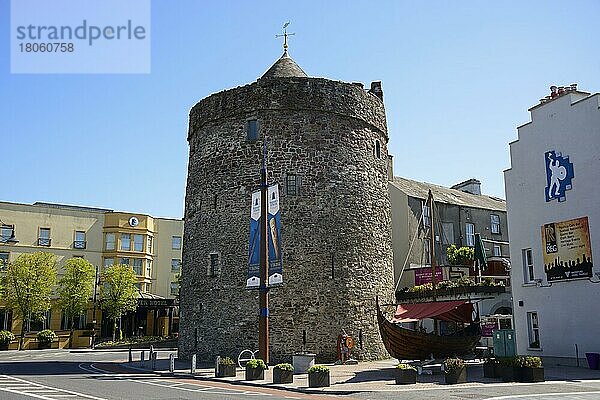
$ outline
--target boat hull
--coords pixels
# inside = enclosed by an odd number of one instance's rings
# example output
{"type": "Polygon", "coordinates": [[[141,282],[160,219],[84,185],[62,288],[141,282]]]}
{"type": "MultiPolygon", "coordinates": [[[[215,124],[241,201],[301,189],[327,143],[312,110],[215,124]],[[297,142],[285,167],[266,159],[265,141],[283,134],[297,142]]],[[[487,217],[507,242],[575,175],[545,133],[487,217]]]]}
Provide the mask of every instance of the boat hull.
{"type": "Polygon", "coordinates": [[[400,327],[390,322],[383,314],[377,301],[377,313],[380,332],[382,340],[386,349],[391,356],[400,360],[423,360],[432,358],[443,358],[468,354],[473,352],[481,337],[481,331],[478,324],[473,323],[464,329],[451,336],[442,336],[431,333],[423,333],[400,327]]]}

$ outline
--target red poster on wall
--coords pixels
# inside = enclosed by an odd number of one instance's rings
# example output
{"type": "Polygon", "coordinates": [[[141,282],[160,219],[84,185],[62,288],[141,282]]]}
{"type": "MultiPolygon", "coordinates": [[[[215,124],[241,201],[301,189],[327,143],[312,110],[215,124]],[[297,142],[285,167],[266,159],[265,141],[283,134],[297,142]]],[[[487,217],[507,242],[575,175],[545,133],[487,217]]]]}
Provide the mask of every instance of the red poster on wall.
{"type": "MultiPolygon", "coordinates": [[[[432,272],[431,268],[421,268],[414,271],[415,275],[415,285],[421,285],[432,282],[432,272]]],[[[443,280],[443,275],[441,269],[437,268],[436,271],[436,282],[439,282],[443,280]]]]}

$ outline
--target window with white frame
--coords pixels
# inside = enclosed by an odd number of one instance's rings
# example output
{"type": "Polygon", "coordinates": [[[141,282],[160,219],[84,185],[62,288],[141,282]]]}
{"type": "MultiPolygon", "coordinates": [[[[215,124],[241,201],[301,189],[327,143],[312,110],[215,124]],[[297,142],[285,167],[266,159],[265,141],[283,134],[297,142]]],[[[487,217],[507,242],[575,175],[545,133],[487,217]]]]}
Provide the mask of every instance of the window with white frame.
{"type": "Polygon", "coordinates": [[[85,249],[86,247],[86,232],[84,231],[75,231],[75,239],[73,243],[73,247],[76,249],[85,249]]]}
{"type": "Polygon", "coordinates": [[[286,194],[292,196],[296,196],[298,193],[298,182],[297,175],[293,174],[287,174],[285,180],[286,190],[286,194]]]}
{"type": "Polygon", "coordinates": [[[496,234],[500,234],[500,219],[499,215],[491,214],[490,217],[490,221],[491,233],[496,234]]]}
{"type": "Polygon", "coordinates": [[[470,223],[466,223],[465,225],[466,243],[467,246],[474,247],[475,241],[475,229],[474,224],[470,223]]]}
{"type": "MultiPolygon", "coordinates": [[[[81,314],[73,317],[73,325],[74,329],[84,329],[86,324],[86,317],[85,312],[81,314]]],[[[63,310],[61,317],[61,330],[70,330],[71,326],[71,319],[63,310]]]]}
{"type": "Polygon", "coordinates": [[[115,233],[106,233],[105,236],[105,250],[115,250],[115,233]]]}
{"type": "Polygon", "coordinates": [[[152,253],[153,236],[148,236],[147,239],[147,253],[152,253]]]}
{"type": "Polygon", "coordinates": [[[106,267],[110,266],[114,264],[114,258],[110,257],[106,257],[108,258],[104,258],[103,266],[104,265],[106,267]]]}
{"type": "Polygon", "coordinates": [[[139,258],[134,258],[133,261],[133,268],[136,275],[141,276],[143,273],[143,259],[139,258]]]}
{"type": "Polygon", "coordinates": [[[181,264],[181,260],[179,259],[172,259],[171,262],[171,272],[176,273],[180,272],[181,264]]]}
{"type": "Polygon", "coordinates": [[[0,227],[0,242],[7,242],[13,238],[14,238],[14,225],[3,225],[1,226],[0,227]]]}
{"type": "Polygon", "coordinates": [[[181,237],[179,236],[172,236],[172,249],[175,250],[180,250],[181,248],[181,242],[182,244],[181,237]]]}
{"type": "Polygon", "coordinates": [[[129,266],[130,264],[130,258],[121,258],[120,260],[120,264],[129,266]]]}
{"type": "Polygon", "coordinates": [[[533,282],[535,278],[534,273],[534,266],[532,252],[532,248],[522,249],[523,266],[524,282],[529,283],[533,282]]]}
{"type": "Polygon", "coordinates": [[[121,234],[121,245],[120,249],[124,251],[130,251],[131,249],[131,234],[130,234],[125,233],[121,234]]]}
{"type": "Polygon", "coordinates": [[[50,235],[50,228],[39,228],[39,232],[38,245],[41,246],[50,246],[51,242],[50,235]]]}
{"type": "Polygon", "coordinates": [[[527,312],[528,333],[529,343],[529,348],[536,349],[540,349],[540,342],[539,325],[538,316],[537,312],[527,312]]]}
{"type": "Polygon", "coordinates": [[[177,282],[171,282],[170,285],[170,294],[173,295],[178,295],[179,293],[179,283],[177,282]]]}
{"type": "Polygon", "coordinates": [[[139,234],[135,234],[133,238],[133,250],[137,252],[142,252],[143,250],[143,245],[144,239],[143,235],[139,234]]]}
{"type": "Polygon", "coordinates": [[[493,255],[497,257],[501,257],[502,255],[501,250],[501,246],[496,244],[494,244],[493,247],[493,255]]]}
{"type": "Polygon", "coordinates": [[[151,277],[152,269],[152,260],[146,260],[146,275],[147,277],[151,277]]]}

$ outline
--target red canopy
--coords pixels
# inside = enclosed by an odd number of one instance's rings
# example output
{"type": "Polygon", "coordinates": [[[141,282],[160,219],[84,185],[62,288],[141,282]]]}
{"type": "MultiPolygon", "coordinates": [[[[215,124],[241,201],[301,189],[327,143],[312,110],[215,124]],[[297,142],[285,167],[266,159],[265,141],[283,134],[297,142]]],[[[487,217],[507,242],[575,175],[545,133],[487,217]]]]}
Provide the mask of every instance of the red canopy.
{"type": "Polygon", "coordinates": [[[427,318],[434,318],[439,320],[457,322],[472,322],[473,305],[465,301],[446,301],[444,302],[437,302],[410,304],[402,304],[398,305],[392,322],[396,323],[405,322],[412,322],[427,318]]]}

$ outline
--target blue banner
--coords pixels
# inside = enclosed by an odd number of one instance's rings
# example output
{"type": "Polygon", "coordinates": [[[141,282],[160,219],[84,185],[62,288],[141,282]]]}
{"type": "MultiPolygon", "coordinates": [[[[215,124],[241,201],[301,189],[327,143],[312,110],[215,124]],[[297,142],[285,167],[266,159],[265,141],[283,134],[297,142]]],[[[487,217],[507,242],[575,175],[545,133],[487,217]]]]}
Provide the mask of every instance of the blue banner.
{"type": "Polygon", "coordinates": [[[279,189],[278,184],[268,187],[268,239],[269,249],[268,282],[269,286],[275,286],[283,283],[282,268],[281,235],[281,225],[279,199],[279,189]]]}
{"type": "Polygon", "coordinates": [[[249,248],[248,261],[248,274],[246,286],[247,289],[258,288],[260,283],[260,226],[261,204],[261,194],[259,190],[252,193],[251,217],[250,222],[249,248]]]}

